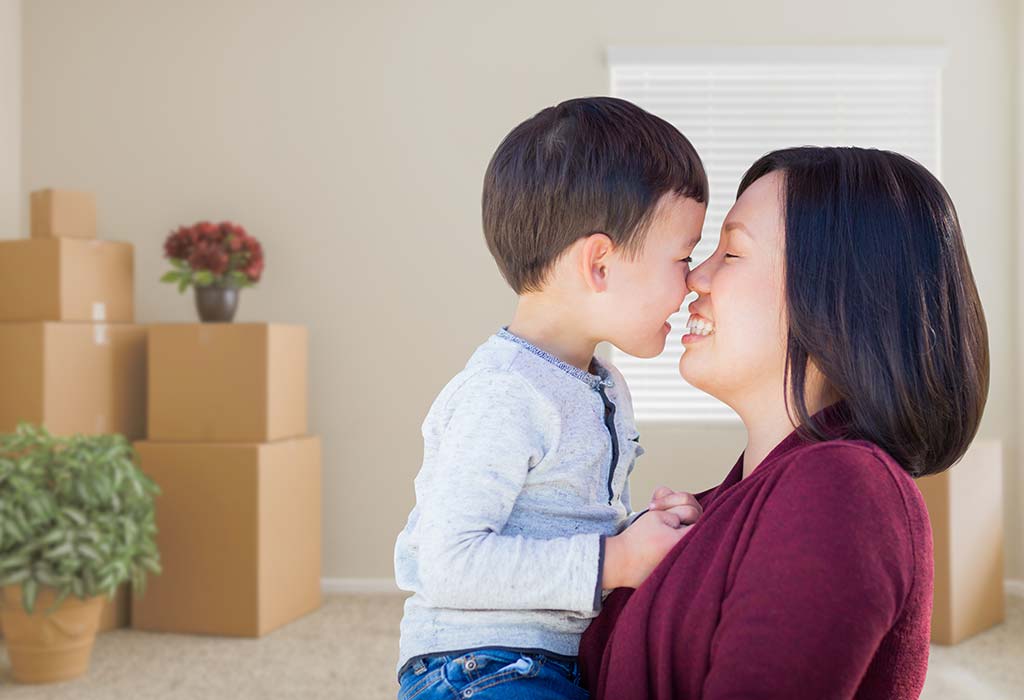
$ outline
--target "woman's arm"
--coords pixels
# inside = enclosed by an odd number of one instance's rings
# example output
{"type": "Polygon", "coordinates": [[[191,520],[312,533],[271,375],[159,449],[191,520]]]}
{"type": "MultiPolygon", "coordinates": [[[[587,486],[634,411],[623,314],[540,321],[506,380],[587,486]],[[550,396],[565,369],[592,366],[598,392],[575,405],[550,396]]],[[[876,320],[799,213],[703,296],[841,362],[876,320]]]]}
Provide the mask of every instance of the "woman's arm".
{"type": "Polygon", "coordinates": [[[802,453],[798,463],[790,465],[761,508],[751,538],[738,544],[743,549],[723,606],[703,695],[709,700],[765,698],[852,698],[881,642],[901,612],[913,581],[915,551],[902,494],[893,474],[870,448],[824,443],[802,453]]]}

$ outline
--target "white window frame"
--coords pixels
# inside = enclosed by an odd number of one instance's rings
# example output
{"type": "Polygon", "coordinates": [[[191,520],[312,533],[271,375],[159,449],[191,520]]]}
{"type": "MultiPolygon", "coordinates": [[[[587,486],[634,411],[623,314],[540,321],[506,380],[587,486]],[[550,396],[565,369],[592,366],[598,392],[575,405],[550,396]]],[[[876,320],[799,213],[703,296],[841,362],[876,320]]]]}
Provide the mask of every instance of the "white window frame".
{"type": "MultiPolygon", "coordinates": [[[[939,176],[941,161],[941,77],[947,54],[943,47],[745,47],[608,48],[609,94],[627,99],[673,123],[690,139],[706,163],[711,187],[708,214],[695,264],[706,258],[717,243],[721,221],[733,200],[742,171],[764,152],[784,147],[802,145],[853,145],[887,148],[912,156],[939,176]],[[810,141],[799,140],[800,126],[789,128],[789,121],[809,124],[810,141]],[[901,147],[900,140],[871,135],[889,133],[905,134],[908,147],[901,147]],[[723,125],[731,118],[733,124],[715,130],[716,117],[723,125]],[[784,142],[772,141],[772,128],[780,133],[773,138],[785,138],[784,142]],[[749,139],[742,138],[742,128],[750,128],[749,139]],[[931,126],[922,132],[915,129],[918,123],[931,126]],[[759,90],[776,80],[776,89],[759,90]],[[749,113],[749,125],[737,127],[749,113]],[[860,110],[855,119],[844,113],[860,110]]],[[[692,296],[686,299],[680,312],[671,319],[673,327],[663,355],[643,361],[610,347],[606,356],[620,368],[632,390],[637,421],[648,423],[737,423],[739,417],[724,404],[688,385],[678,374],[677,363],[682,350],[679,340],[692,296]]]]}

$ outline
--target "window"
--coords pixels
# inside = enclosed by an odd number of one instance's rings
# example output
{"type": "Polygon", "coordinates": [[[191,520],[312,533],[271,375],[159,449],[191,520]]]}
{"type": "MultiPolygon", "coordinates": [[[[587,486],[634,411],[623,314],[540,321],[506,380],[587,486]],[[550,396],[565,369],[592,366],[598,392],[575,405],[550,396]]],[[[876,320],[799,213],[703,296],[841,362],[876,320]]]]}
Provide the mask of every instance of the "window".
{"type": "MultiPolygon", "coordinates": [[[[661,50],[612,48],[608,53],[611,95],[627,99],[672,123],[692,141],[702,158],[709,176],[711,195],[702,240],[694,254],[695,265],[710,256],[717,244],[720,228],[744,171],[761,155],[775,149],[799,145],[853,145],[894,150],[915,159],[938,175],[940,132],[940,81],[944,50],[929,48],[868,48],[846,49],[805,48],[667,49],[661,50]]],[[[637,420],[702,422],[738,420],[732,409],[682,381],[676,368],[682,349],[680,342],[692,295],[671,321],[673,328],[661,357],[636,359],[613,348],[610,356],[630,384],[637,420]]]]}

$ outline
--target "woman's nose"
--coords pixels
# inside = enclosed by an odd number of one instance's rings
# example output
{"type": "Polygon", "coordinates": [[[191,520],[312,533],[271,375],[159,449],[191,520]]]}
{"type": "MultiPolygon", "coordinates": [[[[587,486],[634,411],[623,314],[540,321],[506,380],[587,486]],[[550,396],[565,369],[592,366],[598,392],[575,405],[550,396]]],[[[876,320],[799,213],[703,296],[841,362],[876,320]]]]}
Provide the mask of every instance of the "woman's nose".
{"type": "Polygon", "coordinates": [[[708,259],[689,272],[686,282],[689,290],[698,294],[705,295],[710,293],[709,285],[710,281],[710,277],[708,265],[708,259]]]}

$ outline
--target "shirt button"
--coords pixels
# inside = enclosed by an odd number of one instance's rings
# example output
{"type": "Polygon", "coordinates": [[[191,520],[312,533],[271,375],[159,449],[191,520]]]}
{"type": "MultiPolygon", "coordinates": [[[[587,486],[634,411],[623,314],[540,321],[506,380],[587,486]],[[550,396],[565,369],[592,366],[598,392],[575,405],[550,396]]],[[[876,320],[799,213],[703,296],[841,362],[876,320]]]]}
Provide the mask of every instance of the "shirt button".
{"type": "Polygon", "coordinates": [[[477,662],[471,658],[466,662],[465,666],[466,670],[471,671],[475,670],[477,667],[477,662]]]}
{"type": "Polygon", "coordinates": [[[465,690],[461,695],[465,698],[470,698],[474,694],[474,690],[471,688],[465,690]]]}

